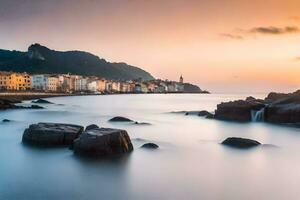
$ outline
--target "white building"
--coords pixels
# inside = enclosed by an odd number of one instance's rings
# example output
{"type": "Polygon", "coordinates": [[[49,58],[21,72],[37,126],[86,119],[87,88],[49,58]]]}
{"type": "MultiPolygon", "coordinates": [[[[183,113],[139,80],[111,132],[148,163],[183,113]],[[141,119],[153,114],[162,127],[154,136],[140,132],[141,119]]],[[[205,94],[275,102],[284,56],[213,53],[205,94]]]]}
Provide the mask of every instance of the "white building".
{"type": "Polygon", "coordinates": [[[36,90],[49,91],[56,92],[58,86],[59,80],[57,76],[53,76],[44,74],[39,74],[37,75],[32,75],[31,78],[31,85],[32,89],[36,90]]]}
{"type": "Polygon", "coordinates": [[[87,91],[88,89],[88,79],[84,78],[78,78],[80,79],[76,79],[75,82],[75,91],[87,91]]]}
{"type": "Polygon", "coordinates": [[[88,82],[87,87],[88,91],[95,92],[97,92],[97,81],[93,81],[89,83],[88,82]]]}
{"type": "Polygon", "coordinates": [[[38,74],[40,75],[32,75],[31,78],[31,85],[32,89],[37,90],[41,90],[45,91],[47,88],[48,76],[43,74],[38,74]]]}

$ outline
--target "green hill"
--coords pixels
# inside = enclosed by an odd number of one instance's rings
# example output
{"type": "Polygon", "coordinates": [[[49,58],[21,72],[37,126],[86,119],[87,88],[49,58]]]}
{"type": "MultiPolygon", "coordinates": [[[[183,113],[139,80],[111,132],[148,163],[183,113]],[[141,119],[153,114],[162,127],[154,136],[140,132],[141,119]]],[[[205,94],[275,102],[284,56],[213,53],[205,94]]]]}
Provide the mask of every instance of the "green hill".
{"type": "Polygon", "coordinates": [[[109,79],[122,80],[128,80],[140,78],[144,80],[151,80],[155,78],[149,73],[137,67],[132,66],[125,63],[111,63],[90,53],[81,51],[68,51],[64,52],[52,50],[39,44],[34,44],[29,47],[27,52],[0,50],[0,70],[4,71],[27,72],[32,74],[43,73],[53,74],[66,73],[79,74],[77,75],[96,76],[109,79]]]}

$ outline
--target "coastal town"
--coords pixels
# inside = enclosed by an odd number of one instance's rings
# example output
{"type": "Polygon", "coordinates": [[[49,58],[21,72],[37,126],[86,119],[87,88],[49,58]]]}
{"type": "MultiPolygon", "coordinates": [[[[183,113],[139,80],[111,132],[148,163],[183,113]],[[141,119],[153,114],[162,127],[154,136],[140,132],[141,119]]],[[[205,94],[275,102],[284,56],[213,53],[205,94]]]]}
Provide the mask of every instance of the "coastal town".
{"type": "MultiPolygon", "coordinates": [[[[0,91],[12,92],[21,91],[33,91],[53,93],[67,93],[74,94],[78,93],[85,94],[102,94],[135,93],[185,93],[186,91],[185,85],[192,85],[184,83],[182,75],[180,76],[179,81],[173,81],[156,79],[154,80],[144,81],[141,79],[125,81],[110,80],[93,76],[85,76],[69,74],[33,74],[12,72],[0,71],[0,91]]],[[[198,93],[204,92],[199,89],[198,93]]]]}

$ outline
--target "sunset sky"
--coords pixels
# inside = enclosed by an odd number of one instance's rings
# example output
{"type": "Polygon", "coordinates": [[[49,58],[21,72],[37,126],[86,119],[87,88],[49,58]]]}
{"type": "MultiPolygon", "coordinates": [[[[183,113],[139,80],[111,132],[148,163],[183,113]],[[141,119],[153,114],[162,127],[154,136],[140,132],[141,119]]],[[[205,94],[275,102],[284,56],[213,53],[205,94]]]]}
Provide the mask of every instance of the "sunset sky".
{"type": "Polygon", "coordinates": [[[292,91],[300,88],[300,0],[175,0],[42,0],[0,0],[0,49],[15,49],[25,51],[31,43],[39,43],[53,49],[62,50],[84,50],[95,54],[109,61],[122,61],[142,68],[148,71],[157,78],[178,80],[181,73],[187,82],[198,84],[201,88],[216,92],[243,92],[292,91]]]}

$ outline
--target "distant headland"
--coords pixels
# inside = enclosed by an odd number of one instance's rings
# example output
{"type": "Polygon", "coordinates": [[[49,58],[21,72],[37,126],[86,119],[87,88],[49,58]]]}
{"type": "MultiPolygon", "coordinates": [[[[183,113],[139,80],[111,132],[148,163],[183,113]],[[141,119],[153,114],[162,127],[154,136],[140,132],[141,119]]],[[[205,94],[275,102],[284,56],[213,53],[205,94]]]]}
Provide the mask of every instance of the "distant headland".
{"type": "Polygon", "coordinates": [[[20,91],[72,93],[89,94],[93,93],[100,94],[129,93],[210,93],[201,89],[197,86],[189,83],[185,83],[181,75],[178,81],[156,79],[148,72],[142,69],[123,63],[111,63],[90,53],[81,51],[68,51],[64,52],[52,50],[39,44],[34,44],[29,47],[27,52],[0,50],[0,91],[5,92],[20,91]]]}

